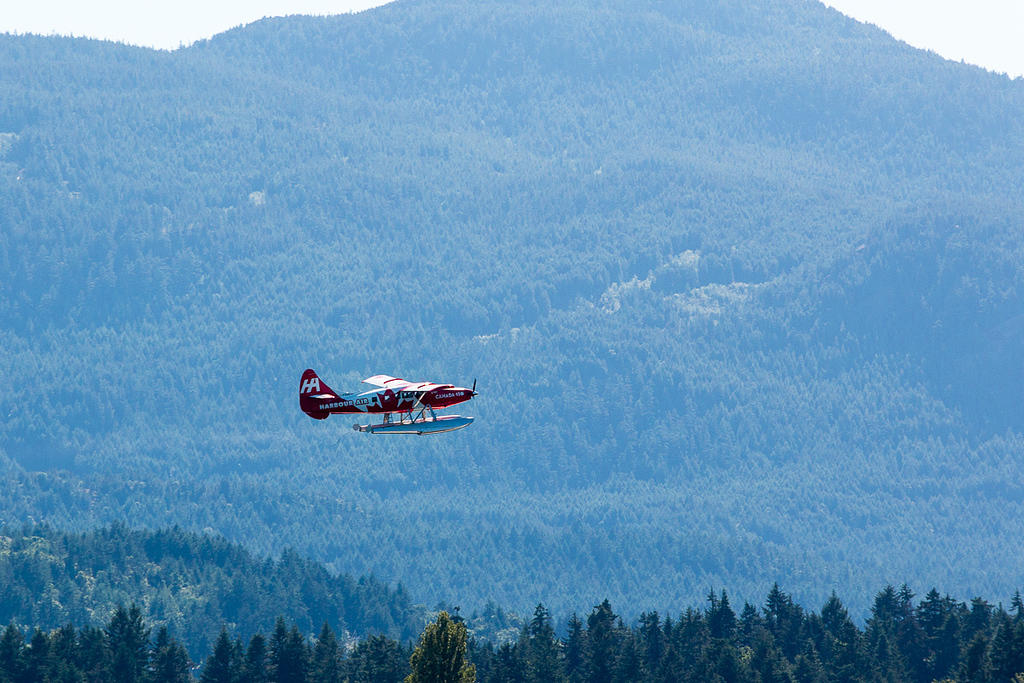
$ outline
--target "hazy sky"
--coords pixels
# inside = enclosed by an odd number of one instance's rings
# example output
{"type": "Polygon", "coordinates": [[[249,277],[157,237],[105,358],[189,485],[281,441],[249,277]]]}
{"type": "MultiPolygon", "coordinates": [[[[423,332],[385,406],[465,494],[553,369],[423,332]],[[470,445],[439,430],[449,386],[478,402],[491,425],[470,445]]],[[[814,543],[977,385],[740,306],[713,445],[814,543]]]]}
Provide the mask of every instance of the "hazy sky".
{"type": "MultiPolygon", "coordinates": [[[[5,0],[0,16],[0,32],[40,33],[96,37],[159,48],[172,49],[263,17],[290,14],[332,14],[357,11],[384,4],[383,0],[83,0],[5,0]]],[[[1024,0],[827,0],[826,4],[860,20],[880,25],[896,37],[918,47],[930,49],[949,59],[962,60],[1016,77],[1024,74],[1024,0]]]]}
{"type": "Polygon", "coordinates": [[[1024,75],[1024,0],[825,0],[825,4],[859,20],[879,25],[895,37],[917,47],[931,50],[949,59],[980,65],[990,70],[1016,77],[1024,75]]]}
{"type": "Polygon", "coordinates": [[[13,32],[69,35],[102,38],[138,45],[168,49],[173,49],[264,17],[297,14],[336,14],[362,10],[384,4],[386,0],[4,0],[0,14],[0,32],[13,32]]]}

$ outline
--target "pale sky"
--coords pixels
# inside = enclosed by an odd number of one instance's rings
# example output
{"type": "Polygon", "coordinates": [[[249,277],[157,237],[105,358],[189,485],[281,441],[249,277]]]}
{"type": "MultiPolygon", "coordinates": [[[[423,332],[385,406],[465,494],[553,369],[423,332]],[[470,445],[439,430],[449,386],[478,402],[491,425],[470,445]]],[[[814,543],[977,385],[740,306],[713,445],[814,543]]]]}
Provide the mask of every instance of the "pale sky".
{"type": "Polygon", "coordinates": [[[384,0],[0,0],[0,32],[7,32],[67,35],[107,39],[137,45],[162,49],[174,49],[265,17],[297,14],[324,15],[354,12],[385,4],[384,0]]]}
{"type": "Polygon", "coordinates": [[[825,4],[861,21],[878,25],[895,37],[915,47],[931,50],[948,59],[978,65],[990,70],[1016,77],[1024,75],[1024,0],[825,0],[825,4]]]}
{"type": "MultiPolygon", "coordinates": [[[[95,37],[162,49],[173,49],[263,17],[291,14],[334,14],[359,11],[385,4],[383,0],[111,0],[0,0],[0,32],[52,34],[95,37]]],[[[881,26],[895,37],[917,47],[932,50],[946,58],[978,65],[1014,77],[1024,75],[1024,0],[826,0],[826,4],[854,18],[881,26]]]]}

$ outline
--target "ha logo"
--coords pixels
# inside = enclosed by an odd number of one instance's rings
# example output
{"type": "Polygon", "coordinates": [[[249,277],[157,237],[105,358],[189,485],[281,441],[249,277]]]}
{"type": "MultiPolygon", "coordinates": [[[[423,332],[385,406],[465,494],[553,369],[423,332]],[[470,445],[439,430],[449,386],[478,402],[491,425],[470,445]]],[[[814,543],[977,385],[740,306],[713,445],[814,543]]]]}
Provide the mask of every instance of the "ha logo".
{"type": "Polygon", "coordinates": [[[300,394],[309,394],[320,391],[320,382],[318,377],[312,377],[303,381],[300,388],[300,394]]]}

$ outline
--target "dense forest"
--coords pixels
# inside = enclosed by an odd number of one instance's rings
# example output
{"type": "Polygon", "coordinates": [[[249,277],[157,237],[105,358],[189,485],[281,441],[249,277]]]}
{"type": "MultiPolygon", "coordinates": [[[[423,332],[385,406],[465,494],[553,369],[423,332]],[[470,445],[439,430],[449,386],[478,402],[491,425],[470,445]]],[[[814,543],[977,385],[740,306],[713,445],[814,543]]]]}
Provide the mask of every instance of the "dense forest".
{"type": "MultiPolygon", "coordinates": [[[[425,607],[413,604],[400,585],[395,591],[373,578],[338,575],[288,549],[277,560],[257,557],[241,546],[219,537],[185,532],[177,528],[139,532],[117,525],[85,533],[60,532],[45,526],[0,530],[0,623],[25,624],[49,630],[71,623],[96,628],[108,622],[118,605],[137,604],[150,626],[172,632],[194,658],[209,650],[221,626],[241,635],[270,630],[280,616],[310,635],[326,623],[342,640],[384,634],[403,643],[418,635],[427,619],[425,607]]],[[[481,633],[489,633],[484,624],[502,625],[500,613],[493,612],[480,617],[481,633]]]]}
{"type": "MultiPolygon", "coordinates": [[[[1016,683],[1024,679],[1024,607],[1019,592],[1013,596],[1010,613],[977,597],[968,605],[932,590],[915,605],[913,592],[905,585],[898,589],[888,586],[876,594],[868,621],[859,629],[834,593],[818,612],[807,612],[775,585],[760,608],[747,603],[737,615],[725,591],[709,593],[705,609],[688,608],[675,617],[643,612],[636,624],[628,628],[606,600],[594,607],[585,621],[573,615],[563,638],[556,635],[548,609],[539,604],[516,640],[496,645],[469,637],[463,620],[441,611],[434,623],[428,624],[415,648],[378,634],[354,643],[341,642],[326,622],[313,639],[279,617],[269,637],[257,632],[246,642],[222,629],[201,668],[200,683],[374,683],[409,682],[554,683],[563,682],[622,683],[687,681],[717,683],[931,682],[1016,683]]],[[[79,681],[175,683],[193,680],[194,667],[185,650],[162,626],[154,638],[138,607],[117,607],[105,628],[64,626],[47,632],[36,628],[28,639],[12,623],[0,634],[0,681],[41,683],[79,681]]]]}
{"type": "Polygon", "coordinates": [[[810,0],[690,1],[401,0],[354,16],[270,18],[170,53],[73,38],[0,34],[0,478],[0,525],[37,523],[78,532],[111,523],[212,532],[287,565],[286,547],[324,564],[332,575],[371,575],[431,606],[458,602],[470,613],[491,601],[521,615],[541,601],[557,614],[585,613],[598,595],[623,609],[625,619],[702,600],[711,586],[727,586],[736,602],[756,601],[778,581],[802,604],[823,604],[834,590],[863,619],[880,584],[941,586],[960,595],[1011,595],[1024,571],[1024,485],[1023,232],[1024,83],[913,49],[810,0]],[[297,407],[298,375],[308,366],[341,391],[376,373],[478,386],[472,428],[432,439],[356,435],[346,420],[311,421],[297,407]]]}

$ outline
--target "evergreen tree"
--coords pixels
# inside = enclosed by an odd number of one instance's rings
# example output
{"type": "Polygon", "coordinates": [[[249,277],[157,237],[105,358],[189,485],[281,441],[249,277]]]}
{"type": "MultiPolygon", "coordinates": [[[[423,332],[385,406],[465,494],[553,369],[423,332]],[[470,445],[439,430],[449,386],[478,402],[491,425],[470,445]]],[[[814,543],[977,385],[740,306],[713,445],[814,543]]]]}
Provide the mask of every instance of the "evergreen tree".
{"type": "Polygon", "coordinates": [[[622,633],[618,639],[618,645],[613,668],[613,680],[617,683],[634,683],[647,680],[649,673],[644,664],[643,648],[639,637],[639,633],[628,629],[622,629],[622,633]]]}
{"type": "MultiPolygon", "coordinates": [[[[739,620],[738,626],[739,630],[740,642],[745,645],[752,646],[757,642],[761,632],[767,632],[766,625],[760,614],[759,610],[748,602],[745,602],[739,620]]],[[[772,640],[774,644],[774,636],[772,640]]]]}
{"type": "Polygon", "coordinates": [[[305,683],[308,667],[309,655],[304,638],[295,624],[289,630],[285,624],[283,617],[279,617],[275,624],[275,629],[270,641],[269,656],[269,672],[274,683],[305,683]]]}
{"type": "Polygon", "coordinates": [[[270,683],[272,679],[269,667],[269,657],[267,649],[266,640],[262,634],[256,633],[252,637],[246,650],[243,671],[243,678],[248,683],[270,683]]]}
{"type": "Polygon", "coordinates": [[[36,628],[29,642],[29,646],[22,652],[22,668],[25,681],[43,681],[49,678],[51,672],[54,667],[54,663],[52,659],[49,640],[45,633],[36,628]]]}
{"type": "Polygon", "coordinates": [[[19,629],[18,630],[12,621],[4,630],[0,640],[0,677],[4,677],[10,681],[20,681],[22,677],[22,650],[24,637],[19,629]]]}
{"type": "Polygon", "coordinates": [[[897,593],[896,614],[895,645],[901,660],[898,664],[904,668],[904,675],[922,683],[927,683],[931,681],[927,665],[927,659],[928,655],[924,635],[916,616],[917,612],[913,604],[914,594],[907,584],[903,584],[897,593]]]}
{"type": "MultiPolygon", "coordinates": [[[[900,600],[893,585],[888,585],[876,595],[871,611],[871,617],[867,620],[865,638],[867,647],[873,656],[874,675],[881,681],[889,682],[898,680],[906,673],[900,652],[896,648],[896,644],[901,611],[900,600]]],[[[839,631],[833,626],[828,630],[834,634],[839,631]]]]}
{"type": "Polygon", "coordinates": [[[881,683],[899,683],[908,679],[902,658],[891,643],[888,635],[882,631],[875,640],[873,651],[872,666],[872,679],[881,683]]]}
{"type": "Polygon", "coordinates": [[[105,632],[100,628],[85,626],[78,633],[78,650],[77,667],[89,683],[105,683],[110,680],[110,657],[105,632]]]}
{"type": "Polygon", "coordinates": [[[992,681],[1008,681],[1016,674],[1024,670],[1021,654],[1016,641],[1014,624],[1008,614],[1000,608],[996,613],[993,635],[988,647],[986,673],[992,681]]]}
{"type": "Polygon", "coordinates": [[[933,642],[944,624],[950,609],[949,600],[941,597],[937,590],[932,587],[918,606],[917,611],[917,620],[927,640],[933,642]]]}
{"type": "Polygon", "coordinates": [[[1014,613],[1014,621],[1019,624],[1024,622],[1024,600],[1021,595],[1019,590],[1016,590],[1011,600],[1011,609],[1014,613]]]}
{"type": "Polygon", "coordinates": [[[475,667],[465,659],[467,643],[467,631],[464,623],[455,623],[446,612],[442,610],[434,622],[427,625],[410,659],[411,673],[406,678],[406,683],[470,683],[475,680],[475,667]]]}
{"type": "Polygon", "coordinates": [[[936,640],[932,645],[932,653],[928,661],[931,671],[932,680],[943,679],[955,672],[960,658],[961,647],[961,635],[960,618],[957,611],[950,611],[936,640]]]}
{"type": "Polygon", "coordinates": [[[288,652],[288,638],[289,634],[287,624],[282,616],[278,616],[275,622],[275,626],[270,638],[268,652],[268,670],[274,683],[283,683],[283,680],[291,678],[292,673],[289,669],[288,652]]]}
{"type": "Polygon", "coordinates": [[[285,679],[289,683],[305,683],[309,670],[312,653],[306,639],[294,623],[290,629],[287,644],[288,661],[293,674],[285,679]]]}
{"type": "Polygon", "coordinates": [[[53,656],[70,661],[74,661],[78,658],[77,633],[75,627],[71,624],[66,624],[51,632],[49,636],[49,646],[53,656]]]}
{"type": "Polygon", "coordinates": [[[789,667],[781,653],[775,645],[773,637],[766,629],[759,628],[757,639],[753,644],[750,667],[760,678],[761,683],[787,683],[791,680],[789,667]]]}
{"type": "Polygon", "coordinates": [[[188,655],[183,646],[170,637],[166,626],[162,626],[158,631],[150,659],[151,663],[151,669],[147,678],[152,683],[186,683],[192,680],[190,671],[191,665],[188,655]]]}
{"type": "Polygon", "coordinates": [[[928,681],[943,679],[954,670],[959,657],[959,619],[957,613],[957,604],[950,596],[940,597],[938,591],[932,588],[917,608],[917,621],[922,631],[925,656],[923,667],[928,681]]]}
{"type": "Polygon", "coordinates": [[[585,634],[581,620],[574,612],[568,623],[568,632],[564,647],[566,675],[570,683],[579,683],[586,679],[586,651],[585,634]]]}
{"type": "Polygon", "coordinates": [[[493,645],[488,641],[479,640],[475,637],[469,637],[467,641],[467,651],[466,658],[473,663],[476,669],[476,679],[482,683],[490,683],[494,680],[493,675],[496,654],[493,645]]]}
{"type": "Polygon", "coordinates": [[[312,666],[310,679],[311,683],[340,683],[342,679],[342,669],[340,653],[336,637],[328,623],[324,622],[315,646],[313,652],[312,666]]]}
{"type": "Polygon", "coordinates": [[[397,642],[382,635],[374,635],[358,643],[354,649],[347,663],[348,674],[353,683],[398,683],[404,679],[408,672],[408,655],[397,642]]]}
{"type": "Polygon", "coordinates": [[[641,613],[639,620],[639,632],[644,659],[643,663],[649,677],[653,677],[660,670],[666,647],[666,639],[658,613],[656,611],[649,613],[641,613]]]}
{"type": "Polygon", "coordinates": [[[133,603],[127,611],[123,606],[118,606],[105,630],[105,641],[109,655],[111,679],[117,683],[141,683],[149,663],[149,630],[144,624],[140,609],[133,603]]]}
{"type": "Polygon", "coordinates": [[[556,683],[566,678],[558,640],[556,639],[549,612],[542,604],[537,604],[533,617],[525,629],[525,638],[519,639],[523,650],[522,657],[525,663],[525,680],[530,681],[556,683]]]}
{"type": "Polygon", "coordinates": [[[50,651],[56,667],[53,677],[59,680],[68,680],[68,676],[76,676],[82,678],[78,672],[79,653],[76,630],[72,624],[66,624],[50,635],[50,651]]]}
{"type": "Polygon", "coordinates": [[[790,596],[782,592],[776,582],[770,590],[765,603],[764,616],[765,624],[773,636],[775,643],[788,659],[794,659],[802,646],[799,637],[803,621],[802,610],[795,604],[790,596]]]}
{"type": "Polygon", "coordinates": [[[487,680],[491,683],[519,683],[527,679],[525,660],[520,656],[521,650],[517,644],[507,642],[501,644],[494,655],[491,675],[487,680]]]}
{"type": "Polygon", "coordinates": [[[234,647],[227,632],[226,628],[222,628],[214,645],[213,651],[206,660],[199,683],[236,683],[241,676],[242,672],[240,668],[236,668],[240,662],[235,661],[234,647]]]}
{"type": "Polygon", "coordinates": [[[723,589],[720,599],[717,599],[713,591],[709,593],[708,598],[710,605],[708,612],[707,619],[711,637],[713,638],[727,640],[731,642],[735,634],[737,621],[728,599],[727,593],[723,589]]]}
{"type": "Polygon", "coordinates": [[[870,644],[874,645],[878,637],[883,634],[891,636],[895,635],[897,615],[897,597],[895,587],[888,585],[876,595],[871,610],[871,616],[866,623],[867,637],[870,644]]]}
{"type": "Polygon", "coordinates": [[[796,683],[826,683],[827,677],[818,653],[811,640],[806,640],[803,651],[796,657],[793,677],[796,683]]]}
{"type": "Polygon", "coordinates": [[[986,683],[986,653],[988,642],[985,634],[978,632],[967,645],[961,660],[957,679],[963,683],[986,683]]]}
{"type": "Polygon", "coordinates": [[[673,630],[671,642],[684,667],[682,672],[685,678],[691,680],[709,680],[715,675],[716,661],[713,656],[712,643],[704,612],[688,607],[682,614],[673,630]]]}
{"type": "Polygon", "coordinates": [[[618,642],[615,625],[618,618],[613,612],[609,602],[606,598],[601,604],[597,605],[589,616],[587,622],[585,661],[586,680],[592,683],[610,683],[612,679],[613,668],[618,642]]]}
{"type": "Polygon", "coordinates": [[[971,600],[971,607],[963,622],[963,637],[964,641],[969,642],[973,640],[976,635],[985,633],[989,630],[992,612],[992,607],[988,602],[978,596],[971,600]]]}
{"type": "Polygon", "coordinates": [[[670,640],[666,642],[666,647],[658,671],[652,674],[653,680],[659,683],[676,683],[685,680],[685,665],[682,655],[670,640]]]}
{"type": "Polygon", "coordinates": [[[830,674],[831,679],[837,683],[846,683],[858,680],[860,674],[863,670],[861,658],[861,636],[838,597],[833,593],[822,609],[821,620],[823,632],[822,660],[830,674]]]}

